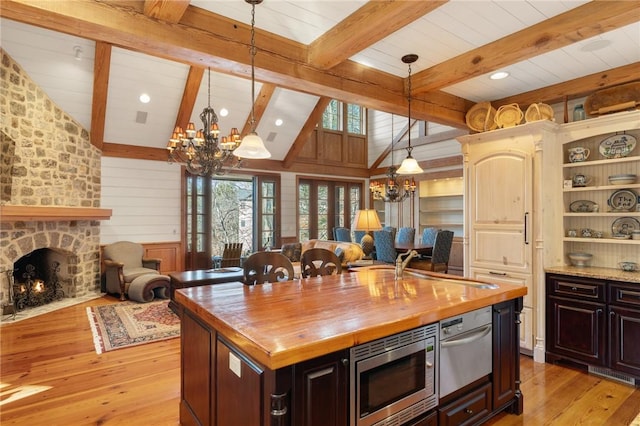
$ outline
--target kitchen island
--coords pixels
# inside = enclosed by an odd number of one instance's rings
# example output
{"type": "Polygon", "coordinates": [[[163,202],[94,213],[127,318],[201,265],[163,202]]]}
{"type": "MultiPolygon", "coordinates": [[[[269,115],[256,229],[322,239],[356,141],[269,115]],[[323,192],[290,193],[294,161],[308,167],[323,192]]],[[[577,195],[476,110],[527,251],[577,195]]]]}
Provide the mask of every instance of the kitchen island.
{"type": "Polygon", "coordinates": [[[176,290],[176,299],[183,310],[181,327],[182,367],[180,419],[182,424],[225,425],[347,425],[349,420],[349,386],[348,379],[349,349],[360,344],[393,335],[483,307],[493,306],[493,372],[483,380],[448,397],[446,411],[443,403],[418,424],[428,424],[437,414],[440,424],[462,424],[464,415],[473,417],[472,404],[483,402],[482,415],[486,417],[505,409],[515,413],[522,412],[522,398],[519,390],[518,333],[518,316],[526,288],[514,285],[488,286],[450,276],[406,270],[403,279],[395,281],[393,268],[371,267],[352,273],[255,286],[246,286],[238,282],[176,290]]]}

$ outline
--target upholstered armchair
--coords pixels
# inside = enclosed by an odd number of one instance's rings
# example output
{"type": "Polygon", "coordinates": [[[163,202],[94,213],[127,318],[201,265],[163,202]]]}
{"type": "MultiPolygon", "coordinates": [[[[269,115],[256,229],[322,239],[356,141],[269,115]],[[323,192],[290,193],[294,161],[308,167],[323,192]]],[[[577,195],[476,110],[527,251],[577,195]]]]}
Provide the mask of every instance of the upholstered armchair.
{"type": "Polygon", "coordinates": [[[103,252],[103,261],[105,266],[106,292],[113,294],[119,294],[121,300],[125,300],[125,294],[129,293],[129,288],[131,284],[135,279],[144,275],[160,275],[160,259],[155,259],[143,258],[144,250],[142,245],[137,243],[126,241],[121,241],[104,246],[103,252]]]}

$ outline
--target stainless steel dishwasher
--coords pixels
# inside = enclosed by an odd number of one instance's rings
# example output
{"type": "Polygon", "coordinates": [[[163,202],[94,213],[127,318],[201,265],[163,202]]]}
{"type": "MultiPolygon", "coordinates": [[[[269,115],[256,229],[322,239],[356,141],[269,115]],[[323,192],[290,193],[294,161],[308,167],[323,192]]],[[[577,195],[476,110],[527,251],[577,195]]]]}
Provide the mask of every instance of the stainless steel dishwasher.
{"type": "Polygon", "coordinates": [[[441,398],[492,372],[492,309],[490,306],[440,321],[440,352],[439,397],[441,398]]]}

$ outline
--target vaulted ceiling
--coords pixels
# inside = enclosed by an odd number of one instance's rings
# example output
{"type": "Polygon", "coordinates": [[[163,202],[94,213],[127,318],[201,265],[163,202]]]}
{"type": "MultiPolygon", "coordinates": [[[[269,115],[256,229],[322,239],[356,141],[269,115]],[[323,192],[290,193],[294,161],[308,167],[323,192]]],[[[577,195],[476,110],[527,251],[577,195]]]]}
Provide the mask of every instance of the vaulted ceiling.
{"type": "MultiPolygon", "coordinates": [[[[463,1],[267,0],[256,6],[256,113],[258,133],[265,139],[274,160],[290,165],[290,158],[303,143],[312,127],[304,124],[329,97],[363,105],[372,110],[407,116],[407,68],[400,58],[407,53],[418,53],[419,59],[412,67],[412,118],[465,129],[465,112],[476,102],[490,100],[497,106],[516,102],[524,108],[534,102],[555,103],[583,97],[598,89],[640,79],[640,10],[639,1],[463,1]],[[487,75],[498,70],[509,71],[509,79],[492,81],[487,75]],[[274,125],[277,118],[283,119],[283,126],[274,125]]],[[[219,119],[222,131],[235,127],[247,130],[251,107],[250,58],[249,54],[251,6],[243,0],[78,0],[74,1],[2,0],[2,46],[61,107],[91,131],[92,142],[107,152],[141,149],[148,158],[160,158],[174,124],[199,123],[198,114],[208,103],[207,68],[211,68],[211,103],[218,113],[225,107],[230,114],[219,119]],[[142,105],[137,98],[144,91],[152,101],[142,105]]],[[[370,151],[380,153],[387,149],[397,128],[370,135],[370,151]]]]}

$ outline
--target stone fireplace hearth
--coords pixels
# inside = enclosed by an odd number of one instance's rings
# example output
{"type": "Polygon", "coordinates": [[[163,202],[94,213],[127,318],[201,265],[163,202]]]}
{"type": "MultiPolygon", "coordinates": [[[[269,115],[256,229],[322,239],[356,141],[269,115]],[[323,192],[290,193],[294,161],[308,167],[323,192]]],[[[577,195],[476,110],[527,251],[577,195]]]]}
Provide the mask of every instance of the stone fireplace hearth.
{"type": "Polygon", "coordinates": [[[3,307],[10,303],[8,271],[13,271],[15,261],[39,248],[65,254],[66,265],[58,271],[65,284],[65,298],[79,298],[96,293],[100,288],[100,220],[110,219],[111,210],[99,209],[101,189],[101,151],[91,143],[88,131],[56,105],[6,52],[0,48],[2,59],[0,66],[0,109],[3,115],[0,132],[0,237],[0,300],[3,307]]]}

